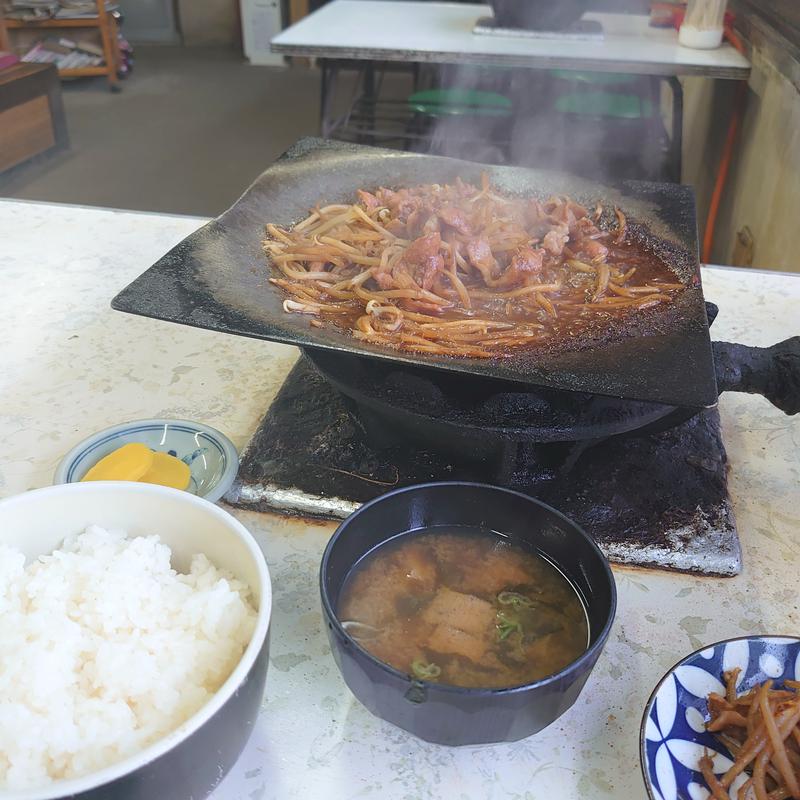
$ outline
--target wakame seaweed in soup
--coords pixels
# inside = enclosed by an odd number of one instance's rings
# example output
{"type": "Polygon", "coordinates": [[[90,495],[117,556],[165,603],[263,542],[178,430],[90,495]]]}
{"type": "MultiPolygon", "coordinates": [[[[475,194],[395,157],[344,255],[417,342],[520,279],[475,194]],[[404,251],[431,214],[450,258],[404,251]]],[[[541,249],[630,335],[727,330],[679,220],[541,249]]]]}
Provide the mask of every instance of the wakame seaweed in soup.
{"type": "Polygon", "coordinates": [[[347,577],[338,602],[338,616],[349,635],[374,656],[397,669],[419,679],[465,687],[499,688],[527,684],[558,672],[587,650],[589,632],[585,609],[574,587],[550,561],[501,535],[479,529],[443,528],[405,534],[386,542],[362,558],[347,577]]]}

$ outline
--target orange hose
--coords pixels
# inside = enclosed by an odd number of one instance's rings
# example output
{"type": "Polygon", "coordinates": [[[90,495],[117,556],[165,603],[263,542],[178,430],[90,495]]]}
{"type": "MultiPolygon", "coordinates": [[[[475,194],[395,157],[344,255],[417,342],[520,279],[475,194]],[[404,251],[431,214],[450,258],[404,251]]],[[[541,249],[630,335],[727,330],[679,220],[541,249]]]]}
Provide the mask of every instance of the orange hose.
{"type": "Polygon", "coordinates": [[[743,55],[746,55],[745,45],[739,36],[730,25],[726,24],[724,28],[724,36],[731,44],[738,51],[743,55]]]}
{"type": "MultiPolygon", "coordinates": [[[[726,182],[733,154],[736,137],[743,117],[747,94],[747,81],[740,81],[737,86],[734,108],[725,141],[707,217],[703,242],[701,261],[708,264],[712,256],[715,228],[719,207],[726,182]]],[[[730,26],[726,25],[725,30],[725,36],[738,51],[745,55],[745,50],[743,42],[730,26]]]]}
{"type": "Polygon", "coordinates": [[[720,204],[732,158],[736,138],[743,114],[747,93],[747,83],[743,81],[738,83],[732,116],[725,141],[714,188],[708,212],[703,242],[702,255],[702,263],[709,263],[713,249],[715,226],[720,204]]]}

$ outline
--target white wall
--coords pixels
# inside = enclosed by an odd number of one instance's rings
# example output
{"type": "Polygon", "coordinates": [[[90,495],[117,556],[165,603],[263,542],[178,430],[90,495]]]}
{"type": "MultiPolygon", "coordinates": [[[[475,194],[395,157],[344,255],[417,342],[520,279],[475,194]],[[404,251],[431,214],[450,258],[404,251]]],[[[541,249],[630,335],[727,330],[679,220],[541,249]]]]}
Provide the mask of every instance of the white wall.
{"type": "Polygon", "coordinates": [[[174,10],[174,0],[123,0],[122,7],[125,19],[124,26],[125,35],[132,43],[143,42],[155,42],[174,43],[179,40],[174,10]]]}
{"type": "Polygon", "coordinates": [[[184,44],[189,45],[236,45],[240,43],[240,30],[238,10],[238,0],[177,0],[181,32],[184,44]]]}

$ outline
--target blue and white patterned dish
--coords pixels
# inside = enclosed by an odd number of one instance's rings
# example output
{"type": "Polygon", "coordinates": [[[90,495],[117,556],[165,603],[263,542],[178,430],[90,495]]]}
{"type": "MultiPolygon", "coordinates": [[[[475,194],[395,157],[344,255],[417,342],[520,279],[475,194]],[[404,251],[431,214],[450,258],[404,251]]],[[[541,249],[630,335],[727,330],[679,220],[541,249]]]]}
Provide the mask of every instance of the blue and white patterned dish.
{"type": "Polygon", "coordinates": [[[218,501],[230,487],[237,473],[239,464],[238,453],[230,440],[216,429],[198,422],[166,419],[147,419],[125,423],[105,429],[84,440],[69,451],[59,465],[54,476],[54,484],[78,482],[99,460],[125,444],[139,442],[156,451],[169,453],[184,461],[190,468],[191,476],[188,491],[212,502],[218,501]]]}
{"type": "MultiPolygon", "coordinates": [[[[800,680],[800,638],[780,636],[755,636],[722,641],[695,652],[683,659],[668,672],[651,695],[644,712],[640,735],[640,756],[643,775],[650,800],[706,800],[710,795],[697,766],[706,749],[714,761],[714,773],[723,774],[733,763],[730,752],[705,730],[705,722],[709,719],[706,697],[712,690],[724,695],[723,673],[738,666],[741,670],[737,685],[740,694],[768,679],[773,679],[777,688],[787,679],[800,680]]],[[[748,775],[742,775],[731,785],[734,791],[747,780],[748,775]]]]}

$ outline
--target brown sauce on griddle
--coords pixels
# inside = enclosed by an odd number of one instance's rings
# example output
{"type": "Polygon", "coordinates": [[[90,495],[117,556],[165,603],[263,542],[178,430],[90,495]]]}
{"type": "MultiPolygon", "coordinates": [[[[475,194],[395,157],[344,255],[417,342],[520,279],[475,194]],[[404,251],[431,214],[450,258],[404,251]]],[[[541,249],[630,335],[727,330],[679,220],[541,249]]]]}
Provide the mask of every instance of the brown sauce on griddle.
{"type": "MultiPolygon", "coordinates": [[[[550,335],[548,343],[551,347],[568,344],[570,339],[598,332],[612,321],[622,321],[638,312],[636,307],[606,308],[595,310],[576,306],[572,308],[563,304],[559,306],[557,319],[552,319],[544,309],[534,309],[509,306],[503,300],[474,298],[472,314],[466,314],[459,308],[446,309],[438,316],[444,321],[467,319],[473,316],[483,316],[515,322],[539,322],[545,324],[550,335]]],[[[624,241],[618,244],[609,245],[608,263],[625,270],[635,267],[636,285],[672,284],[681,281],[661,257],[641,242],[635,241],[624,241]]],[[[363,312],[363,308],[354,306],[351,313],[328,317],[329,323],[345,332],[351,330],[363,312]]],[[[593,276],[581,272],[579,277],[573,275],[573,283],[566,285],[564,293],[574,293],[575,289],[582,290],[588,299],[593,289],[593,276]]]]}
{"type": "Polygon", "coordinates": [[[628,223],[622,210],[589,209],[566,197],[503,197],[484,180],[482,189],[456,180],[453,184],[358,192],[358,204],[324,206],[291,229],[267,228],[273,238],[264,244],[283,276],[271,279],[288,294],[284,310],[318,317],[310,323],[319,327],[331,325],[369,343],[425,353],[485,358],[502,357],[523,349],[583,346],[621,334],[629,317],[647,318],[649,309],[668,307],[685,285],[663,259],[656,237],[628,223]]]}

